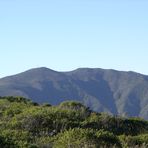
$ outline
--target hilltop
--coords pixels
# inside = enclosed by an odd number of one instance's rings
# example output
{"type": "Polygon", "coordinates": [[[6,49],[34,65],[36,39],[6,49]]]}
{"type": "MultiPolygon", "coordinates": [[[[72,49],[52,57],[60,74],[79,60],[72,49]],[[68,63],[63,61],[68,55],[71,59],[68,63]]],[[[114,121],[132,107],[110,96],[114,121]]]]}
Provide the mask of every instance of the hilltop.
{"type": "Polygon", "coordinates": [[[42,68],[31,69],[22,73],[0,79],[0,96],[21,96],[25,97],[30,98],[34,101],[40,103],[49,103],[53,105],[57,105],[63,101],[70,100],[78,101],[89,107],[94,111],[101,112],[107,112],[111,114],[118,115],[127,116],[131,117],[134,116],[143,118],[148,119],[148,76],[144,75],[134,72],[128,72],[102,69],[98,68],[92,69],[94,68],[83,68],[77,69],[73,71],[67,72],[58,72],[44,67],[40,67],[42,68]]]}

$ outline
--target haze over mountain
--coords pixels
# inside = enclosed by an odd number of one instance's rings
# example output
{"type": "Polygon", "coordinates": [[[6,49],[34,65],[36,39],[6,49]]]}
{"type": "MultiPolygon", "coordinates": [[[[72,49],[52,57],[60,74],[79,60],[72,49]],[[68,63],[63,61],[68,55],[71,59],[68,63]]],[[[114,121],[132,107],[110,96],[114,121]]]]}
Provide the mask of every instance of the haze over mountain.
{"type": "Polygon", "coordinates": [[[60,72],[54,71],[50,69],[42,67],[40,68],[32,69],[22,73],[0,79],[0,96],[23,96],[31,99],[36,102],[41,103],[50,103],[54,105],[58,104],[63,101],[68,100],[74,100],[82,102],[89,107],[95,111],[102,112],[108,112],[114,114],[133,116],[138,116],[143,118],[148,119],[148,76],[133,72],[127,72],[112,70],[106,70],[97,68],[93,69],[89,68],[83,68],[77,69],[73,71],[67,72],[60,72]]]}

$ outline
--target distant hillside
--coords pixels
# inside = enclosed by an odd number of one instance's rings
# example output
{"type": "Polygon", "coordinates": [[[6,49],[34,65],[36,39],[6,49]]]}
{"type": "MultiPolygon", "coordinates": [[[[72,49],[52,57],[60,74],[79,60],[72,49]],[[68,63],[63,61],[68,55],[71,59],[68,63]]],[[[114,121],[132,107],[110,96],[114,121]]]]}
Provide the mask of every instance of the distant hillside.
{"type": "Polygon", "coordinates": [[[28,71],[12,76],[7,77],[0,79],[0,96],[22,96],[33,99],[33,101],[40,103],[49,102],[54,105],[66,100],[74,100],[79,101],[90,107],[92,110],[100,112],[107,112],[115,114],[133,116],[138,116],[143,118],[148,119],[148,76],[140,74],[133,72],[126,72],[111,70],[97,69],[83,68],[79,69],[69,72],[58,72],[44,67],[42,68],[32,69],[28,71]]]}

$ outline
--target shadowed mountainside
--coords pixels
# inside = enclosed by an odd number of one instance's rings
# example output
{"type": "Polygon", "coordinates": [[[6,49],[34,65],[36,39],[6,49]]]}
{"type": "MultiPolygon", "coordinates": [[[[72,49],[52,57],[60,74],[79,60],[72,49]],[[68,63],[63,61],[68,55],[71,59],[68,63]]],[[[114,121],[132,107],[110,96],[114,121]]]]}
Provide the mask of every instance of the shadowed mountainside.
{"type": "Polygon", "coordinates": [[[94,69],[86,68],[82,68],[69,72],[60,72],[54,71],[50,69],[42,67],[42,68],[31,69],[31,70],[12,76],[7,77],[0,79],[0,96],[23,96],[28,98],[32,98],[34,102],[42,103],[49,102],[54,105],[66,100],[74,100],[79,101],[83,103],[88,106],[95,111],[104,112],[108,112],[114,114],[144,117],[142,118],[148,119],[148,76],[140,74],[133,72],[124,72],[120,71],[99,69],[99,68],[94,69]]]}

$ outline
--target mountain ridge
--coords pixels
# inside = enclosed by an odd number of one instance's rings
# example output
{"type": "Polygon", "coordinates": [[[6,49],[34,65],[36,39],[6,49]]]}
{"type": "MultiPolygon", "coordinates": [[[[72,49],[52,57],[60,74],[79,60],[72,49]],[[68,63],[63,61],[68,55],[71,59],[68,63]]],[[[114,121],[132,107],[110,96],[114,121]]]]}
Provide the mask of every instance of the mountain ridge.
{"type": "Polygon", "coordinates": [[[83,103],[88,106],[95,111],[102,112],[108,112],[114,114],[133,116],[138,116],[143,118],[148,119],[148,76],[138,73],[129,71],[129,72],[113,70],[114,69],[89,68],[80,68],[72,71],[60,72],[49,69],[45,67],[39,67],[41,68],[36,68],[11,76],[5,77],[0,79],[0,96],[21,96],[31,98],[36,102],[41,103],[49,102],[54,105],[67,100],[74,100],[79,101],[83,103]]]}

